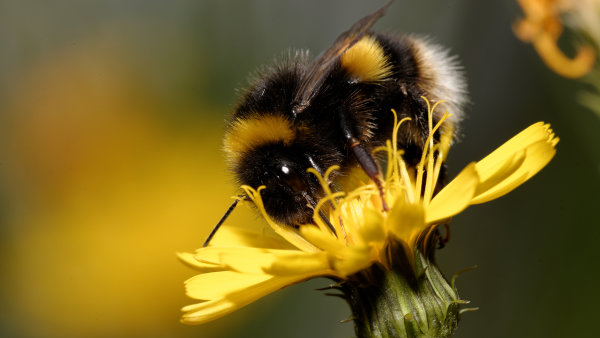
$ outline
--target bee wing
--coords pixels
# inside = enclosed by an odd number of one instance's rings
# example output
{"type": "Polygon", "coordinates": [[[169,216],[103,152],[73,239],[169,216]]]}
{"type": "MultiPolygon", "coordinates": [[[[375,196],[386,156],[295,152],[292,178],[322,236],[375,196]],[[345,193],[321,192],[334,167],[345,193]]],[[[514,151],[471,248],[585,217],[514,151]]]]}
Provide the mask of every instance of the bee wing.
{"type": "Polygon", "coordinates": [[[293,111],[294,116],[301,113],[307,107],[324,82],[331,69],[344,52],[361,39],[364,34],[373,26],[376,21],[384,15],[386,8],[394,1],[391,0],[376,11],[369,15],[364,17],[358,21],[348,30],[344,32],[336,39],[331,47],[322,53],[313,61],[308,70],[303,77],[293,103],[293,111]]]}

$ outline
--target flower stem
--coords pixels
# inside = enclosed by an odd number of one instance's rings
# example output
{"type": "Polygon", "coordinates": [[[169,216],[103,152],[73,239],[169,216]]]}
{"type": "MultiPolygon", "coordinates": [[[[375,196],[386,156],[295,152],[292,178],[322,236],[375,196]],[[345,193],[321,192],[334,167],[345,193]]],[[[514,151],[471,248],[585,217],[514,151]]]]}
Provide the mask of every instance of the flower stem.
{"type": "MultiPolygon", "coordinates": [[[[435,264],[432,255],[424,255],[417,248],[414,258],[414,265],[409,264],[406,255],[401,255],[401,259],[397,259],[389,270],[379,265],[375,265],[360,275],[354,276],[340,287],[352,310],[356,333],[359,338],[374,337],[449,337],[457,326],[459,318],[459,300],[457,292],[448,283],[435,264]]],[[[404,250],[393,250],[398,253],[404,250]]]]}

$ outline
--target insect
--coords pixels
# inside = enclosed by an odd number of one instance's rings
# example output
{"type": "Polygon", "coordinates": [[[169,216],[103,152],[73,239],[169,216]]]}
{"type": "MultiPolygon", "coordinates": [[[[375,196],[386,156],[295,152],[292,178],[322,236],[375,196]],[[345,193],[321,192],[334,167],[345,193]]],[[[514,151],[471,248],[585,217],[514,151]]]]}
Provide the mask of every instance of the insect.
{"type": "MultiPolygon", "coordinates": [[[[340,169],[330,178],[333,187],[353,170],[359,167],[381,189],[381,170],[372,152],[374,148],[383,145],[392,133],[394,119],[391,109],[395,110],[400,118],[410,117],[398,134],[398,147],[405,150],[404,159],[411,166],[419,161],[428,133],[428,110],[422,95],[431,100],[446,99],[446,108],[453,113],[450,121],[455,124],[460,120],[466,99],[464,78],[456,61],[445,49],[424,39],[397,34],[370,32],[371,27],[384,13],[391,1],[380,9],[356,22],[351,28],[340,35],[329,48],[311,62],[306,52],[299,51],[259,75],[244,93],[229,119],[224,144],[230,167],[239,183],[254,187],[267,186],[261,193],[266,212],[277,222],[295,227],[312,222],[313,210],[323,193],[320,183],[306,168],[313,168],[321,174],[332,165],[339,165],[340,169]]],[[[237,205],[236,199],[205,241],[206,246],[218,228],[237,205]]],[[[433,115],[434,125],[441,119],[441,112],[433,115]]],[[[382,193],[383,208],[387,208],[382,193]]]]}

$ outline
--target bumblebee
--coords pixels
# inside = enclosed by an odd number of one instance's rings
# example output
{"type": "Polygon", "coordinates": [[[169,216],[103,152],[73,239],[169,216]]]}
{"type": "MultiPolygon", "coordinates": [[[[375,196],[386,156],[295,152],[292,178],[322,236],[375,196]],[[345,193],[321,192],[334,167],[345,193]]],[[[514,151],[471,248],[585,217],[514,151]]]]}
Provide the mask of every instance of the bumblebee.
{"type": "MultiPolygon", "coordinates": [[[[314,206],[323,196],[322,188],[314,175],[307,172],[307,168],[313,168],[322,175],[329,166],[337,165],[341,168],[330,178],[333,187],[353,170],[359,168],[376,183],[382,193],[380,168],[372,153],[373,149],[384,144],[391,137],[394,119],[391,109],[395,110],[400,118],[410,117],[398,134],[398,148],[405,150],[404,159],[410,165],[418,164],[428,133],[428,110],[423,96],[431,100],[446,99],[446,108],[453,114],[449,120],[455,126],[461,118],[466,99],[465,80],[455,59],[443,48],[419,37],[370,31],[371,27],[384,13],[391,1],[380,9],[358,21],[335,40],[332,46],[311,62],[306,51],[293,52],[276,65],[261,72],[246,90],[229,118],[224,140],[224,147],[230,167],[238,183],[254,187],[267,186],[261,193],[266,212],[277,222],[295,227],[312,222],[314,206]]],[[[226,213],[205,242],[205,247],[214,233],[235,207],[237,199],[226,213]]],[[[440,112],[433,116],[433,125],[437,123],[442,116],[440,112]]],[[[450,129],[441,128],[436,138],[450,129]]]]}

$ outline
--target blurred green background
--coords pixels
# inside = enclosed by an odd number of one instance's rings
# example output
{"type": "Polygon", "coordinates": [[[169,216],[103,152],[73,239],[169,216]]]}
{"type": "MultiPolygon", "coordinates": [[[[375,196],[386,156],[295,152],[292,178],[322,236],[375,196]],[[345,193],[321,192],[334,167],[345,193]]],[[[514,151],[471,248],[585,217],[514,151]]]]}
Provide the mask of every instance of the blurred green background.
{"type": "MultiPolygon", "coordinates": [[[[320,52],[357,19],[379,7],[384,1],[285,1],[267,0],[237,1],[116,1],[32,1],[0,0],[0,258],[0,337],[353,337],[352,323],[339,323],[351,314],[343,301],[314,290],[329,283],[321,278],[277,292],[231,315],[200,327],[179,324],[180,308],[195,301],[185,298],[182,282],[195,273],[175,259],[176,251],[191,251],[200,246],[207,233],[224,212],[235,189],[224,167],[224,157],[220,149],[224,115],[230,110],[249,73],[291,47],[320,52]]],[[[460,295],[481,309],[464,315],[455,337],[597,337],[600,222],[598,217],[600,182],[600,119],[576,101],[584,86],[551,73],[542,63],[531,47],[515,39],[510,25],[522,14],[515,1],[396,1],[375,29],[427,34],[459,55],[467,72],[472,102],[462,128],[462,141],[454,147],[449,159],[451,177],[469,162],[480,159],[510,137],[536,121],[549,121],[561,139],[557,155],[547,168],[523,186],[502,199],[471,208],[453,220],[450,245],[437,253],[442,269],[449,276],[462,269],[477,264],[479,268],[458,277],[460,295]]],[[[239,225],[258,221],[248,208],[238,208],[229,222],[239,225]]]]}

